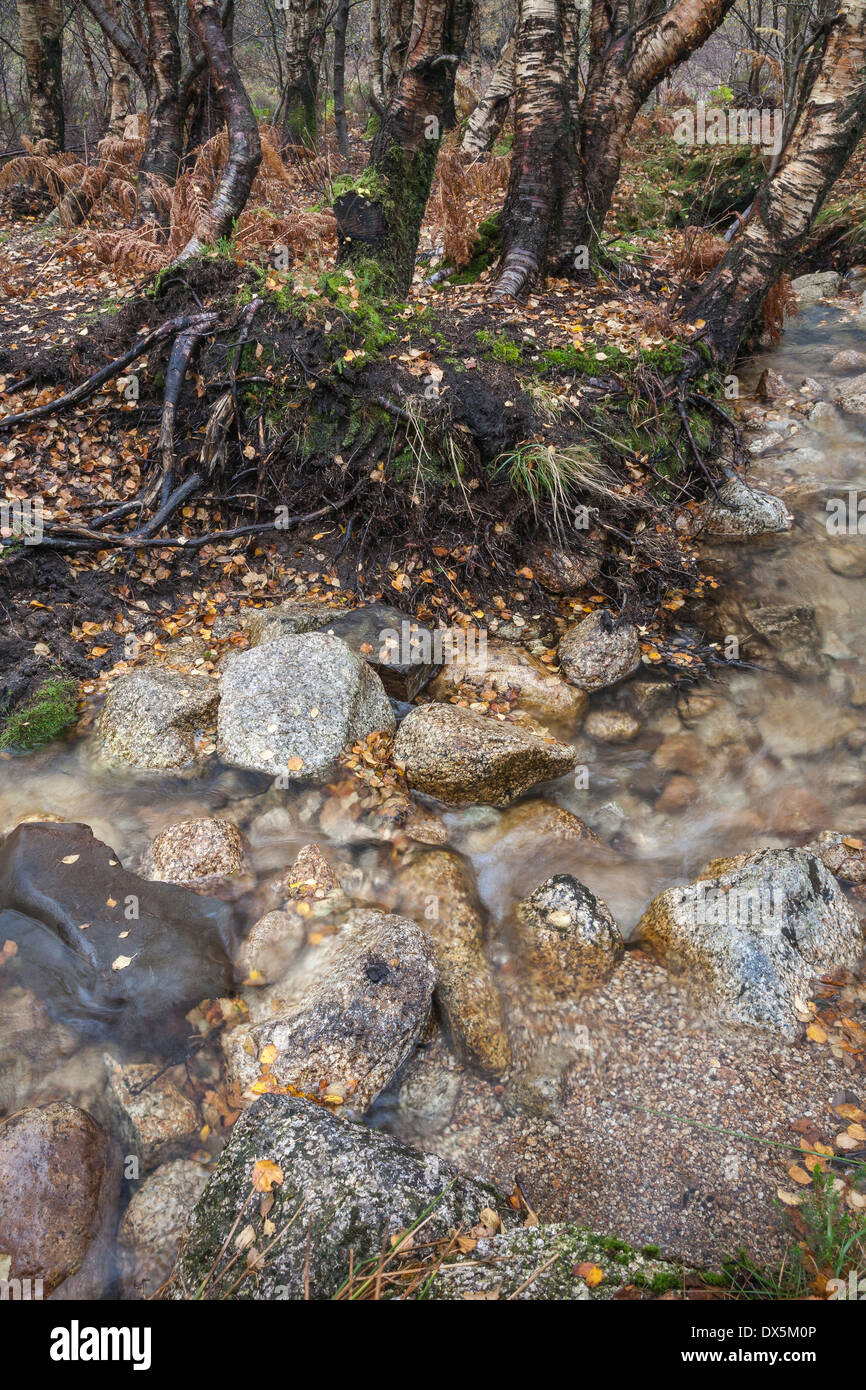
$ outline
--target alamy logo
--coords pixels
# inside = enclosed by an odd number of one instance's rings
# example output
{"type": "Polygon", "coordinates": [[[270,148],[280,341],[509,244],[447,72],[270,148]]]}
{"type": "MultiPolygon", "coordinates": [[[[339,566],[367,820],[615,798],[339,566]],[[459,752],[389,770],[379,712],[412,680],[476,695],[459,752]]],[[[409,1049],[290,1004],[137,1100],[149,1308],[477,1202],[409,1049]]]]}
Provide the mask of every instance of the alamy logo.
{"type": "Polygon", "coordinates": [[[151,1348],[152,1332],[151,1328],[129,1327],[107,1327],[81,1326],[77,1320],[72,1320],[70,1327],[55,1327],[51,1333],[50,1358],[58,1362],[82,1361],[118,1361],[131,1362],[134,1370],[148,1370],[151,1365],[151,1348]]]}
{"type": "Polygon", "coordinates": [[[851,489],[845,497],[826,498],[825,506],[827,513],[826,528],[829,535],[866,535],[866,494],[851,489]]]}
{"type": "Polygon", "coordinates": [[[675,127],[673,138],[676,143],[685,146],[708,145],[754,145],[776,154],[781,148],[785,113],[779,109],[735,108],[709,107],[702,101],[698,101],[695,108],[680,108],[673,112],[675,127]]]}
{"type": "Polygon", "coordinates": [[[40,1278],[33,1279],[28,1278],[8,1278],[0,1279],[0,1301],[41,1301],[44,1297],[44,1281],[40,1278]]]}
{"type": "Polygon", "coordinates": [[[43,514],[43,503],[41,498],[21,499],[0,501],[0,545],[7,540],[18,540],[26,544],[38,544],[42,541],[44,533],[43,514]]]}
{"type": "Polygon", "coordinates": [[[738,928],[768,928],[776,925],[783,920],[783,900],[776,887],[762,884],[751,888],[738,888],[733,886],[724,891],[709,881],[698,884],[689,904],[693,924],[700,926],[728,926],[738,928]]]}
{"type": "Polygon", "coordinates": [[[379,660],[402,665],[425,664],[446,665],[452,661],[478,663],[486,662],[487,642],[487,629],[440,627],[432,630],[419,627],[405,619],[399,630],[391,628],[379,632],[379,660]]]}
{"type": "Polygon", "coordinates": [[[831,1279],[827,1282],[828,1300],[833,1301],[866,1301],[866,1278],[858,1277],[858,1273],[852,1270],[848,1275],[847,1281],[840,1278],[831,1279]]]}

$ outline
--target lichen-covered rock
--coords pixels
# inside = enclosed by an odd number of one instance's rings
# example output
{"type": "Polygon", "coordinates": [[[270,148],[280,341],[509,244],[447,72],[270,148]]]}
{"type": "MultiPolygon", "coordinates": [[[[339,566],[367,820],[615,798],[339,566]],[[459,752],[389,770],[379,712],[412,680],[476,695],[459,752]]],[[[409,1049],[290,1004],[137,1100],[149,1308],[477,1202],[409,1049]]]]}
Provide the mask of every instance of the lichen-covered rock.
{"type": "Polygon", "coordinates": [[[512,689],[517,692],[516,707],[546,724],[576,726],[586,713],[589,701],[584,691],[573,688],[535,657],[510,643],[491,640],[478,650],[456,654],[446,664],[431,686],[431,693],[437,700],[447,700],[465,683],[475,687],[492,689],[501,694],[512,689]]]}
{"type": "Polygon", "coordinates": [[[719,486],[717,494],[700,509],[697,520],[697,526],[700,533],[725,540],[736,541],[764,534],[788,532],[793,524],[793,519],[784,502],[771,494],[748,486],[739,475],[733,475],[719,486]]]}
{"type": "Polygon", "coordinates": [[[336,637],[313,633],[283,638],[227,657],[222,669],[218,729],[220,754],[227,763],[291,780],[327,782],[334,773],[343,747],[376,731],[392,732],[396,724],[390,703],[378,675],[336,637]]]}
{"type": "Polygon", "coordinates": [[[122,1063],[106,1053],[106,1101],[112,1116],[113,1128],[123,1148],[124,1157],[133,1156],[138,1159],[141,1173],[147,1173],[159,1164],[184,1152],[195,1139],[200,1126],[196,1107],[168,1075],[155,1065],[122,1063]]]}
{"type": "Polygon", "coordinates": [[[192,677],[157,666],[135,669],[119,678],[110,688],[96,725],[97,755],[104,762],[146,770],[158,770],[184,767],[194,761],[196,731],[213,718],[218,702],[218,689],[214,682],[205,677],[192,677]]]}
{"type": "Polygon", "coordinates": [[[142,875],[149,880],[172,883],[200,893],[217,895],[244,872],[246,867],[243,837],[235,825],[228,821],[210,818],[195,818],[174,823],[160,832],[146,849],[142,864],[142,875]]]}
{"type": "Polygon", "coordinates": [[[524,727],[504,722],[451,705],[431,704],[414,709],[401,724],[394,745],[394,761],[403,768],[410,787],[452,805],[475,803],[507,805],[535,784],[561,776],[576,766],[577,756],[572,748],[524,727]]]}
{"type": "Polygon", "coordinates": [[[839,290],[842,278],[840,273],[835,271],[809,273],[795,278],[791,282],[791,290],[803,304],[817,303],[821,298],[835,296],[839,290]]]}
{"type": "Polygon", "coordinates": [[[599,1235],[580,1227],[564,1223],[521,1228],[480,1238],[470,1261],[441,1265],[425,1295],[435,1301],[477,1299],[536,1301],[608,1301],[618,1296],[620,1290],[628,1288],[634,1297],[654,1297],[671,1288],[682,1287],[682,1268],[660,1260],[654,1246],[641,1252],[616,1239],[599,1235]]]}
{"type": "Polygon", "coordinates": [[[351,1262],[356,1274],[380,1256],[383,1248],[427,1213],[423,1239],[434,1242],[455,1229],[467,1231],[478,1224],[481,1213],[490,1208],[507,1227],[517,1221],[506,1200],[491,1185],[461,1175],[437,1156],[426,1155],[365,1126],[348,1123],[309,1102],[286,1096],[264,1096],[236,1122],[230,1141],[189,1220],[189,1233],[181,1248],[167,1296],[187,1299],[205,1284],[201,1297],[255,1300],[304,1299],[306,1281],[311,1299],[331,1299],[347,1280],[351,1262]],[[264,1217],[257,1201],[244,1208],[251,1191],[254,1165],[263,1159],[276,1165],[282,1177],[272,1186],[273,1203],[264,1217]],[[241,1280],[238,1260],[227,1269],[239,1239],[250,1274],[241,1280]],[[255,1258],[269,1249],[259,1264],[255,1258]]]}
{"type": "Polygon", "coordinates": [[[598,741],[615,745],[627,744],[635,739],[641,728],[640,720],[626,710],[605,709],[591,711],[585,722],[585,732],[598,741]]]}
{"type": "Polygon", "coordinates": [[[110,1271],[111,1251],[121,1175],[117,1152],[107,1135],[86,1112],[62,1101],[42,1107],[22,1110],[0,1123],[0,1253],[10,1257],[8,1279],[42,1279],[44,1295],[65,1299],[97,1299],[103,1294],[110,1271]]]}
{"type": "Polygon", "coordinates": [[[117,1238],[118,1262],[122,1292],[127,1299],[147,1299],[165,1284],[173,1269],[189,1215],[203,1191],[209,1176],[208,1170],[194,1161],[181,1159],[163,1164],[151,1174],[134,1194],[119,1225],[117,1238]]]}
{"type": "Polygon", "coordinates": [[[487,1075],[500,1076],[510,1065],[511,1056],[501,999],[483,948],[483,925],[471,885],[460,857],[447,851],[433,851],[412,861],[401,873],[399,883],[401,908],[416,919],[430,936],[435,954],[438,977],[436,993],[443,1020],[457,1050],[468,1064],[487,1075]]]}
{"type": "Polygon", "coordinates": [[[276,1087],[289,1085],[316,1098],[329,1096],[362,1114],[386,1086],[411,1053],[428,1020],[436,971],[430,938],[413,922],[377,911],[355,910],[348,916],[340,931],[315,947],[283,981],[249,996],[251,1021],[228,1034],[223,1041],[231,1079],[243,1093],[263,1075],[276,1087]]]}
{"type": "Polygon", "coordinates": [[[290,600],[280,604],[242,610],[237,616],[238,626],[248,634],[251,645],[255,646],[263,641],[270,642],[286,636],[320,632],[345,613],[345,609],[325,604],[290,600]]]}
{"type": "Polygon", "coordinates": [[[846,882],[856,884],[866,883],[866,839],[859,835],[827,830],[818,835],[817,851],[825,866],[832,874],[846,882]]]}
{"type": "Polygon", "coordinates": [[[855,964],[864,946],[861,927],[842,892],[817,855],[804,850],[764,850],[711,862],[695,882],[667,890],[654,899],[638,924],[637,935],[640,945],[686,981],[727,1020],[773,1030],[789,1040],[797,1037],[797,1011],[808,994],[811,981],[822,972],[855,964]]]}
{"type": "Polygon", "coordinates": [[[562,669],[567,678],[584,691],[591,692],[613,685],[635,672],[640,666],[640,647],[637,629],[630,623],[615,619],[608,610],[600,609],[590,614],[567,631],[559,644],[558,655],[562,669]]]}
{"type": "Polygon", "coordinates": [[[515,906],[515,930],[522,954],[542,993],[554,999],[564,999],[605,982],[622,958],[624,947],[622,935],[607,906],[584,885],[570,875],[554,875],[515,906]]]}
{"type": "Polygon", "coordinates": [[[246,984],[260,986],[275,983],[283,978],[306,943],[308,931],[307,921],[296,910],[282,910],[276,909],[266,913],[256,921],[238,951],[237,964],[246,984]]]}

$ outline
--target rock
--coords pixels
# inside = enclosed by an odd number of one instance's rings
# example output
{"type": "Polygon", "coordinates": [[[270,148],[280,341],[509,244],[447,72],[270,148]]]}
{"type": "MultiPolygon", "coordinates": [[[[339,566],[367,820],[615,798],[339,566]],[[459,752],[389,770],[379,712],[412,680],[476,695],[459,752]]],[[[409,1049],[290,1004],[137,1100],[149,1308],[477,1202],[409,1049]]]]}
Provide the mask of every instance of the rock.
{"type": "Polygon", "coordinates": [[[771,432],[752,440],[748,445],[748,450],[751,455],[756,457],[760,456],[784,442],[784,436],[778,432],[771,432]]]}
{"type": "Polygon", "coordinates": [[[495,805],[508,805],[535,784],[561,776],[576,766],[577,756],[571,747],[544,737],[525,728],[454,706],[433,704],[416,708],[401,724],[394,745],[394,761],[403,768],[409,787],[448,804],[457,805],[478,802],[495,805]]]}
{"type": "Polygon", "coordinates": [[[426,1143],[443,1131],[450,1122],[461,1091],[463,1073],[455,1059],[448,1054],[450,1066],[430,1057],[428,1050],[422,1044],[416,1051],[401,1074],[394,1102],[400,1113],[401,1136],[413,1143],[426,1143]]]}
{"type": "Polygon", "coordinates": [[[569,999],[584,989],[595,987],[608,979],[623,955],[624,945],[620,930],[605,904],[571,875],[554,875],[515,906],[515,931],[522,954],[542,991],[551,998],[569,999]]]}
{"type": "Polygon", "coordinates": [[[807,304],[817,302],[821,299],[833,297],[838,293],[842,279],[841,275],[834,271],[809,273],[791,281],[791,289],[801,302],[807,304]]]}
{"type": "Polygon", "coordinates": [[[443,640],[426,627],[391,606],[380,602],[351,609],[327,609],[328,620],[319,620],[320,611],[303,619],[305,626],[297,627],[298,617],[292,610],[299,606],[290,604],[278,606],[271,618],[252,628],[252,645],[264,644],[298,632],[322,631],[343,641],[348,648],[377,672],[388,695],[397,700],[411,701],[424,686],[442,658],[438,648],[443,640]],[[312,617],[316,620],[316,627],[305,625],[312,617]]]}
{"type": "Polygon", "coordinates": [[[791,529],[793,518],[782,500],[768,493],[749,487],[740,476],[732,476],[718,487],[718,496],[705,503],[699,514],[699,531],[705,534],[733,541],[764,534],[785,532],[791,529]]]}
{"type": "Polygon", "coordinates": [[[776,697],[758,719],[758,729],[768,750],[775,758],[808,757],[829,750],[844,740],[847,735],[860,727],[861,720],[851,712],[839,709],[829,704],[824,693],[814,693],[804,687],[776,697]]]}
{"type": "Polygon", "coordinates": [[[862,391],[857,394],[845,395],[840,398],[840,404],[842,408],[850,413],[858,415],[866,415],[866,391],[862,391]]]}
{"type": "Polygon", "coordinates": [[[601,559],[593,553],[576,554],[559,547],[541,547],[531,551],[526,558],[537,582],[545,589],[554,594],[572,595],[594,582],[601,569],[601,559]]]}
{"type": "Polygon", "coordinates": [[[684,775],[703,772],[708,757],[703,743],[696,733],[688,730],[665,737],[655,751],[652,758],[653,765],[667,772],[678,772],[684,775]]]}
{"type": "Polygon", "coordinates": [[[237,616],[238,626],[247,633],[252,647],[263,641],[263,634],[267,631],[266,641],[273,641],[285,636],[296,635],[322,631],[346,612],[345,608],[324,604],[290,600],[280,604],[242,610],[237,616]]]}
{"type": "Polygon", "coordinates": [[[681,1265],[660,1261],[656,1247],[646,1246],[644,1254],[609,1236],[601,1236],[574,1224],[549,1224],[513,1230],[479,1239],[470,1261],[441,1265],[425,1296],[436,1301],[492,1298],[497,1300],[542,1301],[608,1301],[616,1298],[627,1288],[636,1298],[657,1296],[663,1289],[682,1288],[683,1276],[681,1265]]]}
{"type": "Polygon", "coordinates": [[[263,985],[275,983],[284,977],[306,942],[308,929],[305,919],[294,911],[274,910],[265,914],[253,925],[248,936],[239,949],[237,960],[238,969],[245,976],[245,983],[252,985],[263,985]]]}
{"type": "Polygon", "coordinates": [[[770,605],[746,610],[746,617],[753,630],[776,653],[779,666],[793,674],[819,674],[826,668],[826,661],[822,658],[820,637],[813,607],[806,604],[770,605]]]}
{"type": "Polygon", "coordinates": [[[843,577],[856,579],[866,577],[866,545],[852,543],[854,536],[847,539],[826,545],[822,552],[828,566],[832,572],[843,577]]]}
{"type": "Polygon", "coordinates": [[[330,1299],[346,1283],[351,1259],[356,1272],[379,1257],[390,1238],[414,1225],[425,1213],[424,1240],[435,1242],[455,1229],[469,1231],[488,1208],[508,1227],[517,1221],[506,1200],[489,1184],[462,1176],[443,1160],[423,1154],[363,1125],[349,1124],[308,1102],[288,1096],[264,1096],[236,1122],[229,1144],[189,1220],[189,1233],[181,1248],[168,1297],[187,1299],[207,1280],[202,1298],[303,1300],[307,1281],[310,1299],[330,1299]],[[280,1168],[283,1180],[272,1187],[273,1203],[265,1219],[255,1203],[243,1215],[251,1229],[250,1250],[271,1249],[253,1277],[238,1282],[237,1262],[227,1271],[228,1257],[219,1256],[249,1195],[254,1164],[266,1158],[280,1168]],[[269,1232],[285,1232],[277,1242],[263,1228],[267,1219],[269,1232]],[[291,1221],[300,1209],[303,1218],[291,1221]]]}
{"type": "Polygon", "coordinates": [[[91,1032],[108,1032],[167,1056],[186,1047],[190,1030],[183,1015],[204,997],[217,997],[229,991],[233,972],[224,944],[229,938],[230,914],[225,905],[169,884],[151,883],[124,870],[114,852],[94,838],[88,826],[73,824],[31,824],[19,826],[0,844],[0,937],[18,943],[18,980],[43,1000],[54,1018],[91,1032]]]}
{"type": "Polygon", "coordinates": [[[394,731],[394,714],[378,676],[337,638],[319,633],[283,638],[227,657],[222,669],[218,727],[220,755],[231,764],[291,780],[327,782],[336,771],[338,757],[343,748],[377,730],[394,731]]]}
{"type": "Polygon", "coordinates": [[[428,936],[413,922],[377,911],[354,910],[337,935],[326,938],[288,977],[251,998],[251,1023],[237,1028],[222,1039],[231,1078],[241,1092],[256,1082],[265,1067],[273,1082],[317,1097],[334,1096],[358,1113],[365,1112],[412,1052],[428,1020],[436,974],[434,956],[428,936]]]}
{"type": "Polygon", "coordinates": [[[780,398],[790,396],[791,388],[782,376],[771,368],[765,368],[757,384],[755,394],[758,400],[765,402],[771,402],[780,398]]]}
{"type": "Polygon", "coordinates": [[[531,799],[509,808],[491,824],[479,826],[468,833],[465,842],[466,852],[473,855],[490,853],[494,849],[510,856],[518,853],[523,846],[537,843],[569,845],[583,843],[599,843],[598,837],[585,822],[568,810],[544,799],[531,799]]]}
{"type": "Polygon", "coordinates": [[[592,692],[615,684],[635,672],[640,667],[640,644],[636,628],[631,623],[615,620],[608,610],[602,609],[593,612],[566,632],[559,645],[558,654],[561,666],[568,679],[585,691],[592,692]]]}
{"type": "Polygon", "coordinates": [[[3,991],[0,1012],[0,1115],[18,1110],[27,1102],[30,1091],[77,1050],[79,1041],[72,1031],[54,1023],[34,993],[19,986],[13,986],[3,991]]]}
{"type": "Polygon", "coordinates": [[[25,1109],[0,1122],[0,1252],[11,1257],[8,1279],[43,1280],[43,1293],[63,1299],[99,1299],[103,1293],[109,1276],[120,1179],[120,1166],[112,1143],[88,1113],[62,1101],[39,1108],[25,1109]]]}
{"type": "Polygon", "coordinates": [[[159,770],[185,767],[195,759],[195,733],[214,716],[219,701],[216,683],[204,677],[191,677],[156,666],[134,670],[119,678],[110,688],[96,725],[98,756],[102,761],[147,770],[159,770]]]}
{"type": "Polygon", "coordinates": [[[160,1164],[183,1153],[197,1137],[200,1125],[196,1108],[170,1077],[154,1065],[122,1063],[107,1053],[105,1059],[107,1085],[106,1100],[112,1116],[114,1130],[123,1147],[124,1157],[134,1156],[138,1159],[141,1173],[147,1173],[160,1164]]]}
{"type": "Polygon", "coordinates": [[[512,1075],[505,1090],[504,1103],[506,1113],[513,1115],[527,1115],[542,1119],[555,1118],[561,1108],[567,1085],[568,1074],[574,1063],[574,1054],[561,1047],[550,1046],[535,1056],[527,1066],[512,1075]]]}
{"type": "Polygon", "coordinates": [[[142,876],[148,880],[175,884],[199,893],[216,895],[230,885],[230,881],[243,873],[246,868],[243,838],[238,828],[229,821],[209,818],[197,818],[174,823],[159,833],[146,850],[142,864],[142,876]]]}
{"type": "Polygon", "coordinates": [[[517,707],[542,722],[574,728],[584,716],[589,705],[588,696],[581,690],[576,690],[536,658],[509,643],[490,640],[472,656],[456,655],[448,662],[431,687],[431,694],[438,700],[446,701],[465,683],[482,688],[491,688],[501,694],[511,689],[518,692],[517,707]]]}
{"type": "Polygon", "coordinates": [[[866,371],[866,353],[855,349],[846,349],[837,353],[828,364],[830,371],[861,372],[866,371]]]}
{"type": "Polygon", "coordinates": [[[846,409],[848,397],[861,397],[866,391],[866,372],[854,377],[835,383],[830,392],[831,398],[841,403],[846,409]]]}
{"type": "Polygon", "coordinates": [[[342,892],[340,881],[317,844],[311,843],[301,848],[288,873],[287,895],[290,900],[302,900],[311,899],[319,901],[326,899],[334,892],[342,892]]]}
{"type": "Polygon", "coordinates": [[[677,811],[684,809],[698,799],[700,792],[699,784],[688,775],[676,774],[668,779],[662,792],[655,804],[655,809],[661,812],[677,811]]]}
{"type": "Polygon", "coordinates": [[[499,1076],[509,1068],[511,1057],[502,1004],[483,946],[483,925],[473,890],[459,856],[447,851],[435,851],[416,858],[402,871],[399,879],[400,907],[423,927],[432,941],[438,978],[436,996],[445,1026],[456,1049],[467,1064],[487,1075],[499,1076]]]}
{"type": "Polygon", "coordinates": [[[434,845],[447,844],[449,837],[448,828],[438,815],[412,801],[402,828],[403,832],[409,839],[421,844],[434,845]]]}
{"type": "Polygon", "coordinates": [[[764,850],[710,863],[695,883],[666,890],[652,902],[636,927],[640,944],[676,974],[683,974],[694,989],[726,1020],[772,1030],[792,1040],[798,1032],[798,1000],[807,997],[811,980],[823,971],[854,965],[863,946],[860,927],[843,894],[816,855],[800,850],[764,850]]]}
{"type": "Polygon", "coordinates": [[[118,1228],[118,1261],[122,1292],[127,1299],[148,1299],[166,1283],[174,1266],[189,1215],[204,1190],[209,1174],[201,1164],[187,1160],[176,1160],[162,1165],[151,1174],[133,1196],[118,1228]]]}
{"type": "Polygon", "coordinates": [[[817,401],[810,411],[808,417],[810,422],[819,424],[824,423],[828,425],[837,424],[840,420],[839,412],[836,406],[827,401],[817,401]]]}
{"type": "Polygon", "coordinates": [[[584,725],[586,733],[598,741],[615,745],[627,744],[636,738],[641,728],[640,721],[627,711],[608,709],[604,710],[593,710],[588,716],[584,725]]]}
{"type": "Polygon", "coordinates": [[[866,883],[866,843],[859,835],[827,830],[820,833],[816,849],[825,866],[832,874],[846,882],[856,884],[866,883]]]}

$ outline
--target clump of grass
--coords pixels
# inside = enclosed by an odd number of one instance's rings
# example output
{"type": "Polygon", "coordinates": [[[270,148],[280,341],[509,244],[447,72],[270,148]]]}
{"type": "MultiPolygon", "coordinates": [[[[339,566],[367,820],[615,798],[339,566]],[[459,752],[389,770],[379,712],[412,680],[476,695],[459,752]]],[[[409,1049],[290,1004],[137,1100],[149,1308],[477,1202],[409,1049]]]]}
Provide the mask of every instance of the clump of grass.
{"type": "Polygon", "coordinates": [[[69,729],[76,721],[78,698],[78,685],[74,679],[59,674],[48,677],[28,700],[9,715],[0,732],[0,748],[26,750],[40,747],[51,742],[69,729]]]}
{"type": "Polygon", "coordinates": [[[569,503],[578,493],[587,491],[609,497],[614,497],[609,471],[583,446],[572,446],[561,449],[539,443],[530,443],[500,457],[496,466],[497,473],[505,473],[513,490],[528,499],[536,517],[541,507],[549,506],[555,528],[560,531],[562,515],[569,503]]]}

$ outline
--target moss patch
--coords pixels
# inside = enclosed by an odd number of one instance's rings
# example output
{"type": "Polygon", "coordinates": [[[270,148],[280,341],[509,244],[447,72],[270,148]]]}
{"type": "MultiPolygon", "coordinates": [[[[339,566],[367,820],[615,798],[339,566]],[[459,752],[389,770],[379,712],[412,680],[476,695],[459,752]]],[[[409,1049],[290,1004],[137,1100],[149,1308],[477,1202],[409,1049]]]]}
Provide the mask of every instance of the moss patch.
{"type": "Polygon", "coordinates": [[[75,724],[77,715],[78,687],[76,680],[58,674],[45,680],[32,697],[8,716],[0,733],[0,747],[19,750],[33,749],[52,742],[75,724]]]}

